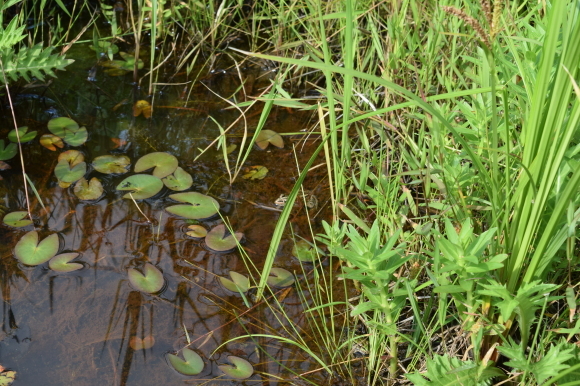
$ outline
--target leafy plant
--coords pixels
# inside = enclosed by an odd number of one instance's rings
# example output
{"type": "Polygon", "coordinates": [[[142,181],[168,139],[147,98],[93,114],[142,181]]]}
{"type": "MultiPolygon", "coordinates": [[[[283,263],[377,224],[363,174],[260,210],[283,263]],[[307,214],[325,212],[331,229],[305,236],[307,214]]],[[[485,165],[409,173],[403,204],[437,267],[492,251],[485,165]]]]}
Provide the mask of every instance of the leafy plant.
{"type": "Polygon", "coordinates": [[[128,268],[128,274],[129,280],[132,286],[140,291],[151,294],[159,292],[163,287],[164,283],[164,279],[163,275],[160,270],[151,264],[150,263],[146,263],[143,268],[143,272],[141,272],[135,268],[128,268]]]}
{"type": "Polygon", "coordinates": [[[186,193],[178,193],[170,195],[169,197],[174,200],[180,202],[188,203],[188,205],[174,205],[166,208],[167,212],[186,218],[199,220],[200,219],[206,219],[211,217],[218,213],[220,207],[218,202],[213,198],[197,192],[188,192],[186,193]]]}
{"type": "Polygon", "coordinates": [[[208,248],[214,251],[219,252],[226,253],[235,249],[243,237],[243,233],[237,232],[233,234],[228,233],[224,224],[220,224],[215,227],[209,231],[205,238],[205,242],[208,248]]]}
{"type": "Polygon", "coordinates": [[[141,174],[137,174],[126,178],[122,182],[117,185],[116,190],[129,191],[131,192],[126,194],[122,198],[131,199],[147,199],[159,193],[163,187],[163,182],[157,177],[151,175],[141,174]]]}
{"type": "Polygon", "coordinates": [[[228,356],[228,361],[233,365],[225,364],[218,366],[221,371],[227,375],[235,379],[246,379],[252,376],[253,372],[253,367],[250,362],[242,358],[234,356],[228,356]]]}
{"type": "Polygon", "coordinates": [[[204,364],[202,359],[199,354],[192,350],[184,347],[181,351],[184,359],[179,358],[176,354],[167,354],[167,358],[174,369],[180,373],[186,375],[196,375],[200,373],[204,368],[204,364]]]}
{"type": "Polygon", "coordinates": [[[26,265],[35,266],[43,263],[51,259],[58,252],[59,246],[59,239],[57,234],[51,234],[39,242],[38,231],[31,231],[22,236],[16,245],[14,251],[15,257],[21,262],[26,265]]]}

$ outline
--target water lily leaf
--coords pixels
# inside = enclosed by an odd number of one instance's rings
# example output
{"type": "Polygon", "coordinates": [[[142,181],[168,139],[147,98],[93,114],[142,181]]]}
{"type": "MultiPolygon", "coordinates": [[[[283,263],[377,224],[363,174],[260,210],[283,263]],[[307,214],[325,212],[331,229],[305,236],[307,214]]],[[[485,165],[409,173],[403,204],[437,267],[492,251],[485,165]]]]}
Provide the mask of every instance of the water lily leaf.
{"type": "Polygon", "coordinates": [[[5,147],[4,143],[4,140],[0,140],[0,160],[8,160],[12,158],[17,154],[17,150],[18,148],[16,144],[15,143],[11,143],[9,142],[5,147]]]}
{"type": "Polygon", "coordinates": [[[11,370],[7,370],[9,371],[3,371],[0,375],[0,386],[10,386],[14,381],[16,376],[16,372],[11,370]]]}
{"type": "Polygon", "coordinates": [[[24,126],[17,129],[15,129],[11,130],[8,134],[8,139],[12,142],[17,143],[19,135],[20,141],[22,143],[28,142],[32,140],[36,137],[37,133],[37,131],[28,132],[28,126],[24,126]],[[17,135],[17,131],[18,133],[18,136],[17,135]]]}
{"type": "Polygon", "coordinates": [[[258,135],[255,142],[258,147],[263,150],[267,148],[269,144],[271,144],[279,148],[283,148],[284,142],[282,138],[279,134],[274,131],[270,130],[262,130],[258,135]]]}
{"type": "Polygon", "coordinates": [[[59,254],[51,258],[49,262],[49,268],[54,271],[61,272],[71,272],[83,268],[82,264],[74,262],[71,263],[72,260],[79,256],[79,253],[73,252],[67,253],[59,254]]]}
{"type": "Polygon", "coordinates": [[[110,58],[115,54],[119,52],[119,50],[118,46],[110,42],[106,41],[98,41],[96,47],[92,45],[89,46],[89,48],[95,51],[100,55],[105,55],[110,58]]]}
{"type": "Polygon", "coordinates": [[[175,205],[167,207],[166,210],[170,213],[183,217],[191,219],[205,219],[214,216],[219,210],[219,204],[216,200],[209,196],[207,196],[197,192],[187,192],[185,193],[178,193],[168,196],[172,199],[181,202],[189,203],[191,205],[175,205]]]}
{"type": "Polygon", "coordinates": [[[266,167],[262,166],[251,166],[249,169],[248,173],[245,174],[241,177],[245,179],[256,180],[260,180],[264,178],[267,174],[269,170],[266,167]]]}
{"type": "Polygon", "coordinates": [[[187,235],[194,238],[203,238],[207,235],[207,231],[206,228],[200,225],[191,225],[189,226],[188,227],[189,231],[185,233],[187,235]]]}
{"type": "Polygon", "coordinates": [[[131,195],[133,199],[146,199],[151,197],[158,193],[163,187],[163,182],[158,178],[154,176],[142,174],[138,174],[125,178],[116,188],[117,190],[132,191],[132,193],[125,194],[123,198],[131,199],[131,195]]]}
{"type": "Polygon", "coordinates": [[[154,345],[155,341],[155,338],[151,335],[147,335],[149,336],[145,336],[142,340],[141,338],[137,336],[133,336],[130,340],[130,345],[135,351],[140,350],[145,350],[150,348],[154,345]]]}
{"type": "Polygon", "coordinates": [[[6,225],[18,228],[27,226],[33,223],[28,217],[28,213],[25,211],[16,211],[7,214],[4,216],[3,221],[6,225]]]}
{"type": "Polygon", "coordinates": [[[303,240],[299,240],[294,246],[292,251],[292,255],[302,262],[313,262],[317,257],[316,251],[312,247],[307,241],[303,240]]]}
{"type": "Polygon", "coordinates": [[[167,358],[170,363],[175,370],[184,375],[196,375],[200,373],[204,368],[204,364],[201,356],[194,351],[185,347],[182,352],[184,359],[181,358],[174,354],[167,354],[167,358]]]}
{"type": "Polygon", "coordinates": [[[163,178],[162,180],[166,187],[172,190],[177,191],[182,191],[187,189],[191,187],[193,183],[193,180],[191,175],[180,167],[176,167],[178,168],[171,174],[163,178]]]}
{"type": "Polygon", "coordinates": [[[67,160],[60,160],[56,166],[54,171],[57,178],[61,181],[69,185],[83,177],[86,172],[86,163],[82,162],[72,167],[67,160]]]}
{"type": "Polygon", "coordinates": [[[26,265],[35,266],[43,263],[51,259],[58,252],[59,246],[58,234],[51,234],[39,243],[39,239],[38,232],[32,231],[27,233],[19,240],[14,249],[15,257],[22,263],[26,265]]]}
{"type": "Polygon", "coordinates": [[[122,155],[103,155],[97,157],[93,160],[92,164],[95,170],[102,173],[107,174],[123,174],[127,172],[130,161],[129,157],[122,155]]]}
{"type": "Polygon", "coordinates": [[[241,292],[243,293],[247,292],[250,286],[250,282],[249,278],[241,274],[234,271],[230,271],[230,276],[232,280],[227,279],[226,277],[220,277],[220,281],[223,286],[227,289],[233,292],[237,293],[241,292]]]}
{"type": "Polygon", "coordinates": [[[137,173],[142,172],[149,169],[154,168],[152,175],[159,178],[165,177],[171,174],[177,169],[178,165],[178,161],[176,157],[168,153],[162,152],[154,152],[146,155],[140,158],[135,165],[134,170],[137,173]]]}
{"type": "Polygon", "coordinates": [[[64,141],[70,145],[71,146],[79,146],[83,144],[87,141],[88,137],[88,133],[85,127],[82,127],[77,131],[73,133],[67,133],[64,138],[64,141]]]}
{"type": "Polygon", "coordinates": [[[133,116],[136,117],[142,114],[146,119],[150,118],[152,114],[152,110],[151,106],[148,101],[144,100],[138,100],[133,107],[133,116]]]}
{"type": "Polygon", "coordinates": [[[128,274],[129,280],[133,287],[143,292],[148,293],[156,293],[160,291],[163,287],[164,283],[164,279],[161,271],[150,263],[146,263],[143,269],[144,273],[142,273],[138,270],[134,268],[128,268],[128,274]]]}
{"type": "Polygon", "coordinates": [[[92,178],[89,183],[84,177],[75,183],[74,192],[75,196],[81,200],[95,200],[101,197],[104,191],[103,187],[100,181],[95,177],[92,178]]]}
{"type": "Polygon", "coordinates": [[[61,138],[53,134],[45,134],[41,136],[40,141],[41,145],[48,149],[52,151],[56,151],[58,146],[58,148],[63,148],[64,144],[61,138]]]}
{"type": "Polygon", "coordinates": [[[232,366],[227,364],[219,365],[220,370],[229,376],[235,379],[246,379],[252,376],[253,372],[253,367],[250,362],[242,358],[234,356],[229,356],[228,361],[234,365],[232,366]]]}
{"type": "Polygon", "coordinates": [[[226,228],[224,224],[220,224],[213,228],[207,235],[205,239],[206,245],[211,249],[217,252],[227,252],[232,250],[236,248],[238,244],[243,237],[243,233],[237,232],[234,234],[228,234],[226,237],[226,228]]]}
{"type": "Polygon", "coordinates": [[[58,155],[58,161],[62,161],[63,160],[67,161],[70,165],[72,167],[73,167],[83,162],[84,162],[84,154],[77,150],[68,150],[58,155]]]}
{"type": "Polygon", "coordinates": [[[294,283],[295,279],[293,274],[287,270],[282,268],[273,268],[270,270],[270,274],[267,280],[268,285],[281,288],[290,286],[294,283]]]}
{"type": "Polygon", "coordinates": [[[79,125],[73,120],[67,117],[60,117],[51,119],[48,123],[48,128],[51,133],[58,137],[63,138],[69,133],[75,134],[79,129],[79,125]]]}
{"type": "MultiPolygon", "coordinates": [[[[103,62],[101,65],[109,68],[104,72],[109,75],[114,76],[118,76],[123,75],[129,72],[134,70],[135,62],[135,58],[134,56],[124,52],[119,52],[119,55],[125,60],[111,60],[103,62]]],[[[144,66],[144,62],[140,59],[138,59],[137,64],[137,69],[142,69],[144,66]]]]}

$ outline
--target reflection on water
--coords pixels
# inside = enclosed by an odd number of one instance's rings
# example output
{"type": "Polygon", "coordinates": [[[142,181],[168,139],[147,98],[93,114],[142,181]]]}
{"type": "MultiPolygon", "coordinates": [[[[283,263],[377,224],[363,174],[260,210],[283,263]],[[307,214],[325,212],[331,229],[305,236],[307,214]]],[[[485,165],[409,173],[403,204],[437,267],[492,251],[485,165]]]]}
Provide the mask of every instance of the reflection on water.
{"type": "MultiPolygon", "coordinates": [[[[226,275],[231,270],[248,273],[239,253],[212,254],[199,242],[185,236],[187,222],[164,212],[168,193],[139,203],[140,209],[154,224],[149,223],[130,200],[123,200],[114,188],[124,176],[101,176],[107,195],[98,202],[80,202],[69,189],[59,188],[52,172],[57,155],[34,143],[24,146],[25,165],[47,209],[45,214],[32,196],[41,236],[58,232],[62,251],[76,251],[85,266],[82,270],[63,274],[50,271],[46,264],[33,268],[21,266],[13,256],[12,248],[25,231],[0,227],[0,287],[2,294],[2,330],[0,338],[0,364],[18,372],[18,385],[178,385],[189,379],[206,380],[221,376],[217,367],[228,354],[244,357],[255,365],[255,375],[244,384],[277,384],[268,374],[287,374],[277,361],[300,372],[315,368],[300,351],[271,340],[257,340],[275,360],[262,354],[251,340],[236,340],[209,357],[216,348],[229,339],[249,333],[280,334],[282,330],[277,317],[260,304],[248,309],[239,296],[230,294],[219,285],[216,275],[226,275]],[[163,271],[167,286],[159,295],[144,294],[132,288],[127,279],[127,268],[142,265],[147,260],[163,271]],[[206,364],[204,371],[196,377],[182,377],[166,364],[165,354],[185,347],[188,343],[201,354],[206,364]],[[152,338],[153,347],[142,349],[134,343],[152,338]]],[[[200,85],[189,86],[193,91],[189,100],[179,100],[184,85],[177,87],[165,86],[157,96],[157,108],[151,120],[131,117],[131,103],[122,104],[122,100],[133,100],[130,76],[114,78],[98,73],[96,83],[86,81],[86,70],[93,67],[94,59],[79,45],[75,64],[50,87],[41,89],[40,94],[20,97],[17,109],[20,122],[46,131],[44,126],[49,117],[70,115],[88,127],[90,140],[81,148],[88,160],[103,154],[123,151],[134,160],[150,151],[167,151],[177,156],[181,165],[195,177],[193,189],[220,199],[222,211],[234,228],[245,233],[247,254],[260,266],[278,216],[277,212],[254,208],[247,200],[271,206],[275,199],[290,190],[295,173],[291,148],[251,154],[247,163],[268,165],[271,174],[260,182],[240,181],[229,187],[225,169],[216,152],[207,154],[202,161],[193,163],[193,158],[220,133],[208,116],[212,116],[225,126],[237,118],[235,110],[223,110],[216,97],[200,85]],[[114,139],[126,141],[121,147],[114,139]]],[[[13,168],[0,183],[0,203],[12,211],[25,209],[22,177],[16,157],[11,161],[13,168]]],[[[306,125],[307,116],[280,112],[270,123],[277,132],[293,132],[306,125]]],[[[294,288],[283,291],[285,311],[299,327],[304,324],[299,298],[294,288]]],[[[298,268],[289,255],[290,243],[285,243],[276,265],[292,270],[298,268]]],[[[230,78],[209,82],[225,95],[239,86],[230,78]]],[[[294,231],[307,235],[308,229],[303,217],[294,216],[294,231]]],[[[11,128],[7,117],[0,129],[1,138],[11,128]]],[[[307,188],[320,194],[319,181],[312,180],[307,188]]],[[[221,222],[219,218],[204,223],[213,226],[221,222]]],[[[217,384],[240,384],[221,379],[217,384]]]]}

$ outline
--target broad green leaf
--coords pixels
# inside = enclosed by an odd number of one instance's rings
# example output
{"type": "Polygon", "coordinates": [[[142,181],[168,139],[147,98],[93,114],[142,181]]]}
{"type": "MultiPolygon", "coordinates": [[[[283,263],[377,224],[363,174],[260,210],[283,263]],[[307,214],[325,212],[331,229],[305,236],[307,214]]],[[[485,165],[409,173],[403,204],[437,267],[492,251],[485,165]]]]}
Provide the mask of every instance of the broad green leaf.
{"type": "Polygon", "coordinates": [[[88,137],[88,133],[85,127],[82,127],[73,133],[69,132],[63,137],[64,141],[71,146],[79,146],[83,144],[87,141],[88,137]]]}
{"type": "Polygon", "coordinates": [[[269,144],[271,144],[279,148],[283,148],[284,142],[282,138],[279,134],[274,131],[270,130],[262,130],[258,135],[255,142],[258,147],[263,150],[267,148],[269,144]]]}
{"type": "Polygon", "coordinates": [[[130,161],[129,157],[122,155],[103,155],[95,158],[92,163],[93,166],[96,171],[106,174],[123,174],[127,172],[130,161]]]}
{"type": "Polygon", "coordinates": [[[83,176],[79,181],[77,181],[74,188],[74,192],[75,196],[81,200],[95,200],[101,197],[104,191],[103,187],[100,181],[95,177],[92,178],[89,183],[83,176]]]}
{"type": "Polygon", "coordinates": [[[4,146],[4,140],[0,140],[0,160],[8,160],[14,157],[17,153],[18,148],[16,144],[14,143],[10,143],[9,141],[8,145],[4,146]]]}
{"type": "Polygon", "coordinates": [[[237,232],[234,234],[226,234],[226,228],[224,224],[220,224],[212,229],[207,235],[205,239],[205,242],[208,248],[217,252],[227,252],[232,250],[236,248],[238,244],[243,237],[243,233],[237,232]]]}
{"type": "Polygon", "coordinates": [[[214,216],[219,210],[219,204],[216,200],[209,196],[207,196],[197,192],[188,192],[184,193],[178,193],[170,195],[170,198],[179,202],[184,202],[190,205],[175,205],[167,207],[166,210],[170,213],[183,217],[191,219],[205,219],[214,216]]]}
{"type": "Polygon", "coordinates": [[[12,371],[10,370],[8,371],[3,371],[0,375],[0,386],[9,386],[14,382],[16,375],[16,371],[12,371]]]}
{"type": "Polygon", "coordinates": [[[162,152],[154,152],[146,155],[140,158],[135,165],[134,170],[137,174],[138,173],[145,171],[149,169],[154,168],[152,175],[159,178],[165,177],[173,173],[177,169],[178,165],[178,161],[176,157],[168,153],[162,152]]]}
{"type": "Polygon", "coordinates": [[[174,354],[167,354],[168,360],[174,369],[180,373],[184,375],[196,375],[200,373],[204,368],[204,364],[202,358],[194,351],[185,347],[182,352],[184,359],[181,358],[174,354]]]}
{"type": "Polygon", "coordinates": [[[54,172],[57,178],[61,181],[69,184],[79,180],[79,179],[83,177],[86,172],[86,163],[82,162],[71,168],[69,162],[65,160],[60,160],[56,166],[54,172]]]}
{"type": "Polygon", "coordinates": [[[274,267],[270,270],[270,274],[267,281],[268,285],[275,287],[281,287],[279,288],[287,287],[293,284],[295,280],[294,275],[286,269],[274,267]]]}
{"type": "Polygon", "coordinates": [[[51,259],[58,252],[59,246],[59,239],[57,234],[51,234],[39,243],[39,237],[37,231],[32,231],[25,234],[17,243],[14,250],[15,256],[20,262],[26,265],[35,266],[43,263],[51,259]]]}
{"type": "Polygon", "coordinates": [[[235,379],[246,379],[252,376],[253,372],[253,367],[251,363],[244,359],[234,356],[229,356],[228,361],[233,365],[224,364],[218,366],[222,372],[231,377],[235,379]]]}
{"type": "Polygon", "coordinates": [[[63,138],[69,133],[75,134],[79,129],[79,125],[73,120],[67,117],[60,117],[51,119],[48,123],[48,128],[51,133],[58,137],[63,138]]]}
{"type": "Polygon", "coordinates": [[[4,216],[3,221],[6,225],[18,228],[27,226],[33,223],[28,217],[27,219],[28,213],[25,211],[16,211],[7,214],[4,216]]]}
{"type": "Polygon", "coordinates": [[[41,136],[40,141],[41,145],[48,149],[52,151],[56,151],[58,146],[58,148],[63,148],[64,144],[61,138],[52,134],[45,134],[41,136]]]}
{"type": "Polygon", "coordinates": [[[206,228],[200,225],[192,225],[188,226],[189,231],[186,232],[186,236],[187,235],[194,238],[203,238],[207,235],[207,231],[206,228]]]}
{"type": "Polygon", "coordinates": [[[163,188],[163,184],[161,180],[154,176],[142,174],[137,174],[126,178],[117,186],[116,190],[131,191],[131,194],[127,193],[122,197],[129,199],[146,199],[151,197],[158,193],[163,188]]]}
{"type": "Polygon", "coordinates": [[[180,167],[176,167],[178,168],[171,174],[163,178],[162,180],[166,187],[172,190],[177,191],[182,191],[187,189],[191,187],[193,183],[193,180],[191,175],[180,167]]]}
{"type": "Polygon", "coordinates": [[[146,263],[143,269],[143,273],[138,270],[134,268],[128,268],[128,274],[129,280],[132,286],[140,291],[147,293],[156,293],[160,291],[163,287],[164,283],[164,279],[163,275],[159,269],[149,263],[146,263]]]}
{"type": "Polygon", "coordinates": [[[311,263],[317,258],[316,251],[307,241],[303,240],[299,240],[294,246],[292,251],[292,255],[302,262],[309,262],[311,263]]]}
{"type": "Polygon", "coordinates": [[[229,273],[231,280],[224,277],[220,277],[220,281],[223,286],[230,291],[237,293],[241,292],[244,293],[248,291],[250,284],[249,278],[234,271],[230,271],[229,273]]]}
{"type": "Polygon", "coordinates": [[[17,131],[20,138],[20,142],[23,143],[28,142],[35,138],[37,134],[37,131],[28,132],[28,126],[24,126],[17,129],[15,129],[11,130],[8,134],[8,139],[12,142],[17,143],[18,141],[17,131]]]}
{"type": "Polygon", "coordinates": [[[251,166],[249,171],[241,177],[244,179],[257,180],[259,180],[264,179],[269,170],[266,167],[262,166],[251,166]]]}
{"type": "Polygon", "coordinates": [[[55,271],[60,272],[71,272],[83,268],[82,264],[74,262],[71,263],[72,260],[79,256],[79,253],[73,252],[69,253],[65,253],[57,255],[51,258],[49,262],[49,268],[55,271]]]}
{"type": "Polygon", "coordinates": [[[77,150],[68,150],[58,155],[58,161],[67,160],[65,161],[69,162],[70,166],[73,167],[83,162],[85,158],[83,153],[77,150]]]}

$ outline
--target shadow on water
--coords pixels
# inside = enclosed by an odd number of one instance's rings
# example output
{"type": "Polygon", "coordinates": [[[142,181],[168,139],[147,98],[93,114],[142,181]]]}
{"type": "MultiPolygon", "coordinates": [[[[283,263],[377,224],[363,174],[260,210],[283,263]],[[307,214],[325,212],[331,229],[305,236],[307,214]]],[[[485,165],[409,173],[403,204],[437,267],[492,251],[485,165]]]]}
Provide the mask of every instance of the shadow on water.
{"type": "MultiPolygon", "coordinates": [[[[57,154],[40,146],[37,139],[23,146],[26,168],[47,209],[46,214],[31,195],[41,237],[57,232],[62,250],[79,252],[84,269],[63,274],[49,270],[47,264],[31,267],[21,266],[13,256],[13,247],[25,231],[0,225],[0,286],[3,300],[0,363],[18,372],[18,385],[172,385],[192,381],[201,384],[277,384],[268,374],[287,375],[280,365],[261,353],[251,340],[236,340],[209,357],[216,348],[229,339],[249,333],[280,334],[281,327],[276,316],[262,304],[254,305],[248,310],[241,298],[222,288],[216,275],[226,275],[231,270],[248,273],[239,253],[217,254],[210,251],[200,242],[186,236],[188,222],[164,212],[168,192],[139,202],[139,211],[131,200],[122,199],[115,187],[125,176],[101,176],[106,195],[96,202],[80,202],[69,189],[60,188],[53,173],[57,154]],[[133,289],[127,278],[127,269],[149,261],[163,272],[167,286],[157,295],[144,294],[133,289]],[[201,355],[206,365],[202,373],[193,377],[181,376],[167,364],[165,354],[185,347],[189,343],[201,355]],[[241,356],[254,364],[255,375],[244,382],[225,379],[217,367],[229,355],[241,356]],[[153,221],[148,223],[140,211],[153,221]]],[[[233,71],[215,72],[199,82],[159,87],[152,119],[132,116],[134,98],[130,75],[118,77],[106,76],[100,67],[93,82],[87,80],[87,72],[96,65],[95,54],[79,44],[69,54],[77,60],[51,84],[20,90],[15,108],[20,123],[46,134],[46,121],[55,116],[70,116],[89,129],[89,142],[80,148],[88,161],[102,154],[125,153],[133,160],[151,151],[164,151],[175,155],[194,180],[193,190],[213,196],[220,201],[222,212],[234,229],[245,233],[245,250],[259,268],[262,264],[279,212],[257,208],[248,201],[272,207],[276,198],[289,192],[297,174],[291,143],[298,143],[299,137],[287,137],[285,149],[252,152],[248,165],[267,165],[271,172],[261,181],[239,180],[230,186],[220,152],[211,149],[197,162],[192,161],[220,132],[209,116],[226,126],[238,117],[236,110],[226,110],[227,105],[206,88],[230,98],[241,85],[233,71]]],[[[0,203],[10,211],[22,210],[26,207],[19,161],[14,157],[11,170],[3,172],[0,184],[0,203]]],[[[272,340],[258,340],[273,358],[302,373],[317,368],[301,351],[272,340]]],[[[309,115],[281,109],[273,113],[267,127],[282,133],[308,128],[309,115]]],[[[285,311],[299,327],[304,323],[299,297],[294,288],[283,290],[285,311]]],[[[247,69],[252,91],[258,93],[268,79],[265,75],[261,84],[255,80],[271,70],[257,63],[247,69]]],[[[285,240],[275,265],[292,270],[300,270],[290,254],[291,241],[285,240]]],[[[323,167],[307,179],[306,188],[322,198],[327,188],[321,185],[323,167]]],[[[304,212],[297,209],[292,221],[294,233],[306,236],[310,233],[304,212]]],[[[299,145],[298,160],[303,166],[314,143],[312,139],[299,145]]],[[[5,109],[0,135],[3,139],[12,126],[9,112],[5,109]]],[[[249,128],[256,125],[258,109],[248,121],[249,128]]],[[[218,225],[222,220],[203,221],[206,226],[218,225]]],[[[315,223],[325,215],[316,211],[315,223]]],[[[228,141],[240,143],[234,134],[228,141]]]]}

